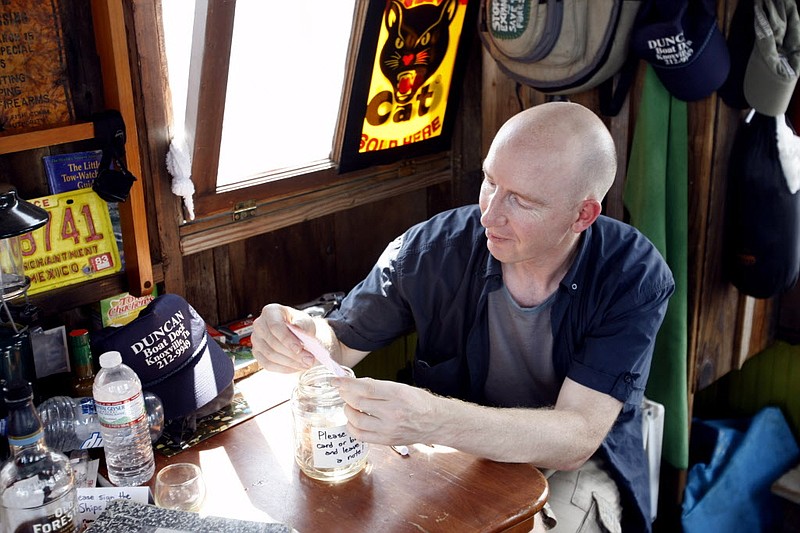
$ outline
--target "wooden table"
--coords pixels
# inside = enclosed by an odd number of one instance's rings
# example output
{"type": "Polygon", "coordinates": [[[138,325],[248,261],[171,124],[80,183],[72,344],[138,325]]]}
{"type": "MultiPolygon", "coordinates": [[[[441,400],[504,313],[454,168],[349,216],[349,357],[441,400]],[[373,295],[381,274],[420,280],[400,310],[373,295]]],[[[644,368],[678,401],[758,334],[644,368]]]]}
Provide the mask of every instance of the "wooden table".
{"type": "Polygon", "coordinates": [[[174,462],[192,462],[201,466],[209,490],[201,514],[284,523],[301,532],[468,532],[531,531],[534,516],[546,502],[548,488],[544,476],[533,465],[492,462],[442,446],[412,445],[407,456],[402,456],[387,446],[370,445],[367,468],[351,480],[335,484],[316,481],[303,474],[295,462],[291,409],[287,400],[169,459],[156,453],[156,470],[174,462]]]}

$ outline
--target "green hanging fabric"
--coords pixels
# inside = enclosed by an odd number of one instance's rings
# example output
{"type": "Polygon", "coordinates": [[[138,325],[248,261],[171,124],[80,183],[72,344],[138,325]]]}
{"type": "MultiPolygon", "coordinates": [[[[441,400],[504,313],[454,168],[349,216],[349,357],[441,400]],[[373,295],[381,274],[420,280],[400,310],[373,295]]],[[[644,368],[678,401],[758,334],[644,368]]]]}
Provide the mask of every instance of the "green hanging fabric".
{"type": "Polygon", "coordinates": [[[650,375],[645,394],[649,398],[665,406],[664,436],[662,458],[678,469],[688,469],[688,434],[689,430],[687,376],[687,282],[688,168],[687,103],[670,96],[648,64],[645,76],[634,132],[624,193],[624,202],[630,214],[630,222],[649,238],[662,254],[672,271],[676,284],[676,290],[670,300],[664,322],[657,336],[650,375]]]}

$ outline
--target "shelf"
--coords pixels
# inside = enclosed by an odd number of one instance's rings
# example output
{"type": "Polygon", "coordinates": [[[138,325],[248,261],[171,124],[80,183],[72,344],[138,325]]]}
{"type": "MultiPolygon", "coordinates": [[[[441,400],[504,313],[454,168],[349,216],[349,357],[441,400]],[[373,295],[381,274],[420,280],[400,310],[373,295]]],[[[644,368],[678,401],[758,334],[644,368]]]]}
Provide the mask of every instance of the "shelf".
{"type": "MultiPolygon", "coordinates": [[[[128,291],[125,271],[72,285],[33,295],[28,297],[29,302],[42,310],[44,316],[48,316],[81,306],[93,304],[104,298],[110,297],[128,291]]],[[[163,282],[163,268],[161,264],[153,265],[154,283],[163,282]]],[[[13,303],[20,303],[15,299],[13,303]]]]}
{"type": "MultiPolygon", "coordinates": [[[[91,0],[92,19],[103,82],[104,104],[107,109],[119,110],[126,126],[126,165],[133,176],[142,176],[141,158],[137,128],[127,31],[125,24],[125,0],[91,0]]],[[[120,219],[126,265],[127,291],[138,297],[152,293],[154,285],[143,184],[143,180],[139,179],[133,183],[127,200],[119,203],[120,219]]],[[[94,139],[94,125],[91,121],[77,124],[16,133],[8,132],[0,136],[0,155],[32,150],[65,143],[94,139]]],[[[49,300],[57,298],[48,291],[49,300]]],[[[118,290],[114,285],[108,290],[118,290]]]]}
{"type": "Polygon", "coordinates": [[[58,127],[16,134],[10,133],[0,137],[0,154],[5,154],[41,148],[53,145],[84,140],[94,139],[94,127],[92,123],[81,123],[79,124],[58,127]]]}

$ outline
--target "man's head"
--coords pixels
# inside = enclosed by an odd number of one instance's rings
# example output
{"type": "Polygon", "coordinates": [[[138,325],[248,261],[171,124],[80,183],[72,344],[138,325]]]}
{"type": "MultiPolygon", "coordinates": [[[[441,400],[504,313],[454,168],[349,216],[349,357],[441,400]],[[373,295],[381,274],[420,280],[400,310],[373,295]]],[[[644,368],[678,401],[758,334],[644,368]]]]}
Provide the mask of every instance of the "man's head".
{"type": "Polygon", "coordinates": [[[616,173],[616,154],[612,138],[604,124],[593,112],[578,104],[563,102],[551,102],[527,109],[510,118],[499,130],[493,141],[483,165],[484,177],[480,195],[481,221],[486,229],[489,249],[497,259],[508,263],[556,259],[574,247],[581,232],[591,225],[600,213],[602,200],[612,184],[616,173]]]}

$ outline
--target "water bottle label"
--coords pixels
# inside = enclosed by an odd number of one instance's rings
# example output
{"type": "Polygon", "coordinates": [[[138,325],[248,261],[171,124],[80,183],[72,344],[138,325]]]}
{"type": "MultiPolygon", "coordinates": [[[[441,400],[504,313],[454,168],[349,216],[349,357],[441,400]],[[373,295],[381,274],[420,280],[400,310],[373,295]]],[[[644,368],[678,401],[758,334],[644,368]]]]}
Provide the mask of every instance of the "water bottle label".
{"type": "Polygon", "coordinates": [[[147,417],[144,402],[141,393],[138,393],[132,397],[123,401],[113,402],[104,402],[95,400],[95,406],[99,420],[102,426],[109,428],[117,428],[130,427],[138,424],[147,417]]]}
{"type": "Polygon", "coordinates": [[[80,407],[82,415],[96,415],[96,408],[94,399],[90,397],[85,397],[80,399],[80,407]]]}
{"type": "Polygon", "coordinates": [[[103,440],[102,436],[100,432],[94,432],[81,444],[80,449],[88,449],[92,448],[103,447],[103,440]]]}

